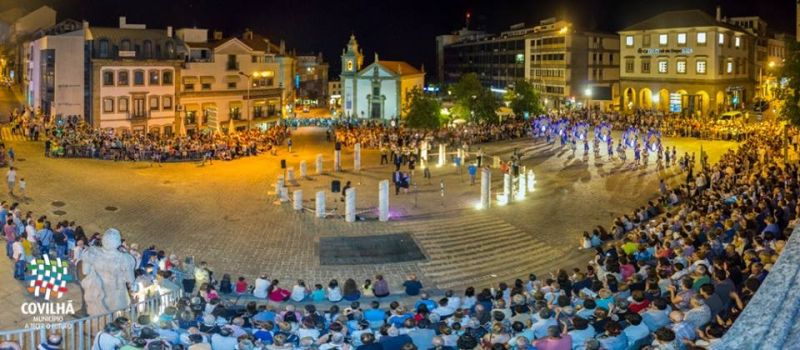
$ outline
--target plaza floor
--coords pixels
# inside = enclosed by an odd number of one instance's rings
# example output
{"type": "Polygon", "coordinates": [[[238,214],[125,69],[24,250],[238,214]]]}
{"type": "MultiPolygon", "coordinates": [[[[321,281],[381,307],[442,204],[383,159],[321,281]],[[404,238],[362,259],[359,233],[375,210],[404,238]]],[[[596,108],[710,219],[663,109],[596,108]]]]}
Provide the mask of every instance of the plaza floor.
{"type": "MultiPolygon", "coordinates": [[[[370,219],[347,224],[342,217],[344,206],[330,190],[330,180],[351,181],[358,194],[357,206],[369,219],[377,205],[378,181],[390,178],[393,166],[380,166],[377,151],[365,150],[362,156],[363,171],[353,172],[352,150],[343,150],[343,173],[332,173],[333,144],[325,142],[325,129],[301,128],[294,132],[292,154],[283,147],[276,156],[267,155],[202,166],[197,163],[169,163],[160,167],[144,162],[118,162],[81,159],[44,159],[42,144],[20,140],[3,129],[3,140],[17,152],[19,173],[28,183],[27,200],[0,195],[1,200],[24,201],[23,209],[46,215],[53,221],[66,219],[78,222],[90,234],[115,226],[127,241],[139,243],[141,249],[150,244],[179,256],[192,255],[207,262],[216,273],[252,279],[264,273],[288,288],[298,279],[325,285],[332,277],[341,281],[352,276],[359,282],[383,273],[396,291],[408,273],[418,274],[427,288],[462,288],[469,285],[480,287],[527,276],[531,272],[545,274],[559,267],[584,267],[591,253],[577,250],[580,233],[597,225],[608,225],[617,216],[642,205],[655,196],[659,177],[682,181],[685,177],[674,169],[657,172],[652,160],[648,168],[635,170],[602,160],[573,158],[570,153],[527,139],[483,145],[484,152],[507,159],[515,147],[523,154],[523,164],[536,171],[537,189],[523,201],[476,211],[480,186],[470,185],[466,169],[460,170],[452,165],[432,169],[432,181],[428,183],[417,169],[411,193],[395,196],[392,188],[390,206],[393,217],[387,224],[370,219]],[[321,264],[320,255],[330,237],[357,237],[407,234],[423,253],[423,260],[376,264],[321,264]],[[326,219],[315,219],[312,212],[295,212],[289,204],[277,204],[273,186],[280,173],[281,158],[297,170],[300,160],[307,160],[311,179],[300,179],[290,186],[290,192],[301,188],[305,194],[304,207],[313,208],[314,192],[328,190],[327,206],[338,214],[326,219]],[[320,152],[324,156],[326,174],[314,176],[314,159],[320,152]],[[439,193],[440,180],[445,184],[445,197],[439,193]]],[[[664,139],[666,146],[676,145],[679,152],[699,152],[701,145],[696,139],[664,139]]],[[[735,143],[706,141],[701,144],[713,162],[735,143]]],[[[0,287],[0,300],[12,302],[21,291],[0,287]]],[[[496,169],[493,174],[493,192],[502,188],[502,178],[496,169]]],[[[0,323],[5,325],[16,316],[5,311],[0,312],[0,323]]],[[[342,247],[337,245],[337,261],[343,261],[342,247]]],[[[0,280],[3,285],[14,282],[4,276],[0,280]]]]}

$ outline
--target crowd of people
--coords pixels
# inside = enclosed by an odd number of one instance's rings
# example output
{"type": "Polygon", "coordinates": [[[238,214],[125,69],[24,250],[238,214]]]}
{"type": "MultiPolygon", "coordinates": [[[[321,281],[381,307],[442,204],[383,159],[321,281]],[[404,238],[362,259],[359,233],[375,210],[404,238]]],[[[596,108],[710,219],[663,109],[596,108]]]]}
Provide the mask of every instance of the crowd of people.
{"type": "MultiPolygon", "coordinates": [[[[584,233],[580,246],[598,252],[585,268],[555,271],[548,276],[530,276],[489,288],[468,288],[461,293],[450,290],[432,299],[414,275],[409,277],[399,298],[385,298],[393,293],[382,275],[359,282],[352,278],[313,285],[298,280],[290,289],[265,274],[250,283],[246,278],[215,274],[207,264],[170,254],[151,246],[144,249],[126,242],[121,249],[133,255],[137,262],[136,281],[130,290],[137,300],[182,289],[186,296],[157,315],[143,315],[132,321],[121,316],[95,336],[94,349],[215,349],[425,350],[636,349],[642,348],[658,350],[720,349],[720,341],[763,282],[784,247],[790,231],[800,219],[798,165],[782,163],[781,127],[765,123],[713,165],[703,161],[683,167],[684,179],[676,184],[660,183],[659,197],[615,220],[608,229],[601,226],[584,233]],[[246,296],[250,300],[243,310],[228,302],[226,296],[246,296]]],[[[65,220],[52,225],[48,217],[22,211],[18,203],[2,203],[0,213],[9,258],[16,261],[15,278],[24,274],[25,262],[45,252],[64,258],[78,266],[85,247],[100,244],[100,234],[87,235],[79,225],[65,220]]],[[[379,126],[334,128],[335,140],[350,145],[357,140],[367,147],[380,147],[387,142],[405,148],[429,137],[459,144],[524,136],[530,122],[512,121],[489,128],[464,127],[421,134],[401,128],[387,129],[379,126]]],[[[41,347],[57,349],[61,339],[54,333],[41,347]]]]}

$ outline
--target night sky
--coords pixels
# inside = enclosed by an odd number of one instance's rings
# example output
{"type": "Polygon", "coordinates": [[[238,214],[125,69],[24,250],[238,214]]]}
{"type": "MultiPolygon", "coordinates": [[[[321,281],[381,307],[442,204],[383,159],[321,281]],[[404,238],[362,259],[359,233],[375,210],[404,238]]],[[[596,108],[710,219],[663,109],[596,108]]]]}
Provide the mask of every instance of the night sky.
{"type": "Polygon", "coordinates": [[[41,4],[47,4],[59,12],[59,21],[66,18],[87,19],[92,25],[117,26],[119,15],[126,15],[129,23],[143,23],[155,28],[163,28],[170,24],[176,28],[191,26],[221,30],[227,35],[241,33],[245,28],[249,28],[275,41],[284,39],[289,49],[296,49],[298,53],[322,53],[331,66],[331,75],[339,73],[339,56],[351,33],[355,34],[365,53],[367,62],[371,62],[376,50],[382,59],[404,60],[416,66],[424,63],[431,79],[435,76],[435,37],[463,27],[466,11],[473,13],[470,28],[498,32],[513,24],[524,22],[530,25],[549,17],[567,18],[583,29],[615,31],[666,10],[701,9],[713,16],[717,5],[722,5],[724,16],[757,15],[766,20],[771,31],[794,34],[795,12],[795,0],[785,0],[568,0],[515,1],[507,0],[422,0],[385,1],[377,0],[201,0],[0,0],[0,11],[9,6],[22,4],[32,9],[41,4]]]}

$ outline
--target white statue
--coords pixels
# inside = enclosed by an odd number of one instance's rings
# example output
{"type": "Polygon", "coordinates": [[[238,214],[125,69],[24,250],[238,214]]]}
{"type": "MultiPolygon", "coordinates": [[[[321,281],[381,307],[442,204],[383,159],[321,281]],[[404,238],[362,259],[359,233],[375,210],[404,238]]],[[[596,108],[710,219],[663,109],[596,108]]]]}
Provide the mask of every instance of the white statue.
{"type": "Polygon", "coordinates": [[[81,281],[81,285],[84,291],[84,305],[90,316],[99,315],[118,310],[129,306],[131,302],[128,291],[128,286],[132,284],[134,280],[135,260],[132,255],[118,250],[121,244],[121,236],[117,229],[109,228],[102,237],[102,247],[90,247],[83,254],[81,259],[82,265],[82,273],[84,277],[81,281]]]}

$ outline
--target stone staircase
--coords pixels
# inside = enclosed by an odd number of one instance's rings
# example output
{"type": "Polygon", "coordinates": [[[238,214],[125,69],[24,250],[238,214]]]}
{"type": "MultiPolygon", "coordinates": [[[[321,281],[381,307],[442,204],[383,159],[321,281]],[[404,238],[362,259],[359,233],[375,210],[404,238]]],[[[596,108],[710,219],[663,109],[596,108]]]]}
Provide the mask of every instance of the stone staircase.
{"type": "Polygon", "coordinates": [[[472,212],[457,218],[442,218],[396,222],[395,226],[405,231],[412,232],[417,242],[427,255],[428,261],[419,264],[426,278],[433,281],[439,289],[459,288],[468,286],[481,287],[495,286],[499,281],[512,282],[517,278],[527,279],[527,275],[532,272],[541,273],[568,265],[569,247],[553,247],[534,238],[535,233],[525,232],[510,224],[493,216],[488,212],[472,212]]]}

